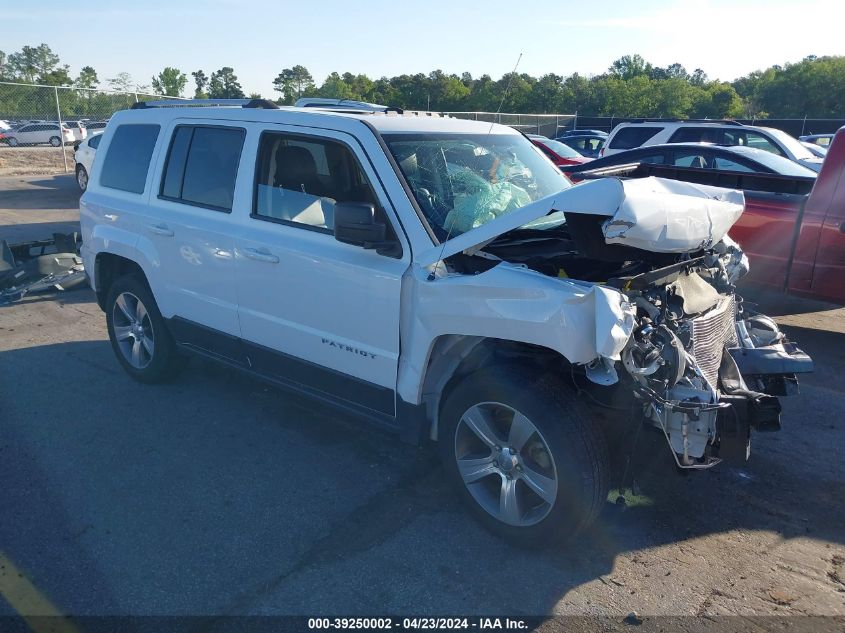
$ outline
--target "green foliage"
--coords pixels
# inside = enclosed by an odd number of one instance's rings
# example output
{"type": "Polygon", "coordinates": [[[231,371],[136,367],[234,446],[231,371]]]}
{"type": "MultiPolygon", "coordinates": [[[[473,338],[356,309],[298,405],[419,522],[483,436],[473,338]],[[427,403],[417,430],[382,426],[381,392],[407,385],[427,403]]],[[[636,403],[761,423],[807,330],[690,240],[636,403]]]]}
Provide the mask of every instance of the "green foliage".
{"type": "Polygon", "coordinates": [[[204,71],[200,69],[191,73],[194,79],[196,88],[195,87],[194,98],[200,99],[209,97],[205,91],[205,89],[208,84],[209,80],[204,71]]]}
{"type": "Polygon", "coordinates": [[[798,63],[772,67],[764,71],[757,71],[733,82],[733,87],[744,101],[746,114],[759,117],[764,112],[783,118],[836,118],[842,116],[845,105],[845,57],[820,57],[810,56],[798,63]]]}
{"type": "MultiPolygon", "coordinates": [[[[837,118],[845,116],[845,57],[808,57],[798,63],[772,66],[727,83],[711,80],[700,67],[690,73],[679,62],[658,68],[637,54],[621,56],[601,75],[586,77],[575,73],[566,77],[552,73],[537,78],[524,73],[509,73],[496,80],[486,74],[474,78],[470,73],[450,74],[442,70],[374,79],[362,74],[331,72],[318,87],[308,69],[300,64],[282,70],[273,81],[274,90],[280,93],[279,103],[291,104],[302,96],[362,100],[410,109],[428,109],[436,111],[460,111],[538,113],[579,113],[596,116],[698,118],[774,117],[795,118],[837,118]]],[[[81,90],[99,85],[97,73],[90,65],[82,68],[75,80],[69,76],[69,67],[44,43],[7,54],[0,50],[0,80],[75,87],[60,97],[69,113],[82,115],[110,105],[96,100],[100,95],[81,90]]],[[[207,76],[202,69],[192,72],[195,98],[244,98],[244,93],[232,67],[224,67],[207,76]]],[[[178,97],[186,88],[188,77],[177,68],[167,67],[151,80],[156,93],[178,97]]],[[[123,72],[105,81],[114,91],[142,92],[148,87],[137,85],[128,73],[123,72]]],[[[13,112],[25,91],[17,91],[14,97],[0,94],[0,111],[13,112]]],[[[51,107],[46,96],[32,94],[31,110],[51,107]]]]}
{"type": "Polygon", "coordinates": [[[224,67],[212,73],[209,83],[208,97],[215,99],[230,99],[245,98],[245,95],[232,67],[224,67]]]}
{"type": "Polygon", "coordinates": [[[273,80],[274,90],[282,93],[281,103],[291,105],[299,98],[305,94],[314,90],[315,86],[313,78],[308,70],[303,65],[296,65],[291,68],[285,69],[273,80]]]}
{"type": "Polygon", "coordinates": [[[112,90],[127,92],[132,92],[134,83],[131,75],[127,72],[120,72],[115,77],[106,79],[106,82],[112,90]]]}
{"type": "Polygon", "coordinates": [[[152,86],[154,91],[158,94],[169,96],[180,97],[187,82],[187,76],[178,69],[173,67],[165,67],[158,75],[152,78],[152,86]]]}
{"type": "Polygon", "coordinates": [[[81,70],[77,78],[74,82],[74,85],[79,88],[86,88],[90,89],[94,88],[100,83],[96,72],[94,68],[90,66],[84,66],[81,70]]]}

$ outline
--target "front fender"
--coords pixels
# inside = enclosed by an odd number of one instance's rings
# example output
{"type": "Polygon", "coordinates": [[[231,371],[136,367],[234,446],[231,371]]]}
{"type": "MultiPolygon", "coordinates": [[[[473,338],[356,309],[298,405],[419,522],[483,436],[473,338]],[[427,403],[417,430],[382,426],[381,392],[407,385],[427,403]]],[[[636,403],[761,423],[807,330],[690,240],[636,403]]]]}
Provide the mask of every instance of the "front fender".
{"type": "Polygon", "coordinates": [[[402,352],[397,383],[398,394],[409,403],[419,403],[425,374],[434,341],[446,334],[500,339],[537,345],[554,350],[574,364],[587,363],[601,357],[617,361],[634,327],[635,310],[624,294],[598,284],[548,277],[529,269],[504,262],[479,275],[452,275],[429,280],[428,270],[413,265],[403,280],[403,298],[400,325],[402,352]]]}

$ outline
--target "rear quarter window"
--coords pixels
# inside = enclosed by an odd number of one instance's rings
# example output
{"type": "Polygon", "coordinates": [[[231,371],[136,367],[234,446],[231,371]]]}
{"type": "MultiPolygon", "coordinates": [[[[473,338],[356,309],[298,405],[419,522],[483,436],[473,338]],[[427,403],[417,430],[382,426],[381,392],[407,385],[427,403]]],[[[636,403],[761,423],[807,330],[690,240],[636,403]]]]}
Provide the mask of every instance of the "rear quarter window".
{"type": "Polygon", "coordinates": [[[100,174],[100,186],[140,194],[144,191],[151,158],[161,126],[154,124],[125,124],[117,127],[104,157],[100,174]]]}
{"type": "Polygon", "coordinates": [[[661,127],[626,127],[621,129],[614,135],[609,147],[611,149],[631,149],[639,147],[648,140],[653,137],[664,128],[661,127]]]}
{"type": "Polygon", "coordinates": [[[724,134],[722,130],[705,127],[684,127],[679,129],[670,137],[669,142],[672,143],[698,142],[713,143],[720,143],[724,142],[724,134]]]}

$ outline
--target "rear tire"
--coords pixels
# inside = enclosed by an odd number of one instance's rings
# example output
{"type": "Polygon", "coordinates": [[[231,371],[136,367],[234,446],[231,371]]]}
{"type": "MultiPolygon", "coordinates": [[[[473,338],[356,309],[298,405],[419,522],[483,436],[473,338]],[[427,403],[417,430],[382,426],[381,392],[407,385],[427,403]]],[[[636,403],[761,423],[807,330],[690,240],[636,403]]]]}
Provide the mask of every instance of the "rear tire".
{"type": "Polygon", "coordinates": [[[447,395],[439,420],[439,450],[448,474],[471,511],[488,530],[519,546],[537,548],[568,540],[587,529],[597,518],[607,499],[610,465],[604,438],[590,418],[588,411],[566,384],[543,373],[518,366],[493,366],[468,375],[447,395]]]}
{"type": "Polygon", "coordinates": [[[15,147],[19,146],[19,142],[17,138],[12,137],[12,138],[7,139],[7,144],[11,147],[15,147]]]}
{"type": "Polygon", "coordinates": [[[53,136],[55,137],[50,137],[49,141],[50,145],[54,147],[58,147],[62,145],[62,143],[61,138],[53,136]]]}
{"type": "Polygon", "coordinates": [[[84,192],[86,191],[88,182],[88,175],[86,170],[83,165],[77,163],[76,170],[76,177],[77,183],[81,191],[84,192]]]}
{"type": "Polygon", "coordinates": [[[119,278],[111,286],[106,304],[107,329],[114,353],[124,370],[135,380],[145,383],[161,382],[172,378],[182,366],[176,345],[157,306],[152,293],[143,279],[132,273],[119,278]]]}

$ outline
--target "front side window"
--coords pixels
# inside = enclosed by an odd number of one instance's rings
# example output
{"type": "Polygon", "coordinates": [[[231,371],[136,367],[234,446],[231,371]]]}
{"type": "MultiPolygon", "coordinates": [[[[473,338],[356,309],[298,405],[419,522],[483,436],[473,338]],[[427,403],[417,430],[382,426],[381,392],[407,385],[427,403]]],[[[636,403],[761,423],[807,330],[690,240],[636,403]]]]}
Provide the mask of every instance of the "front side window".
{"type": "Polygon", "coordinates": [[[373,204],[381,218],[389,226],[368,179],[353,152],[343,143],[329,139],[268,132],[262,135],[259,147],[253,216],[260,219],[274,220],[327,233],[333,233],[334,205],[339,202],[360,202],[373,204]]]}
{"type": "Polygon", "coordinates": [[[171,200],[228,212],[232,209],[235,185],[245,133],[241,128],[198,126],[178,126],[174,132],[164,170],[159,197],[171,200]]]}
{"type": "Polygon", "coordinates": [[[395,134],[384,137],[432,231],[442,241],[482,225],[539,199],[572,186],[562,172],[540,155],[525,137],[514,134],[480,134],[476,135],[454,134],[395,134]]]}
{"type": "Polygon", "coordinates": [[[633,149],[641,146],[647,141],[664,129],[661,127],[651,127],[633,126],[619,129],[613,137],[609,146],[610,149],[633,149]]]}
{"type": "Polygon", "coordinates": [[[159,134],[160,126],[156,124],[124,124],[117,127],[111,139],[100,173],[100,184],[105,187],[141,194],[144,190],[152,154],[159,134]]]}

